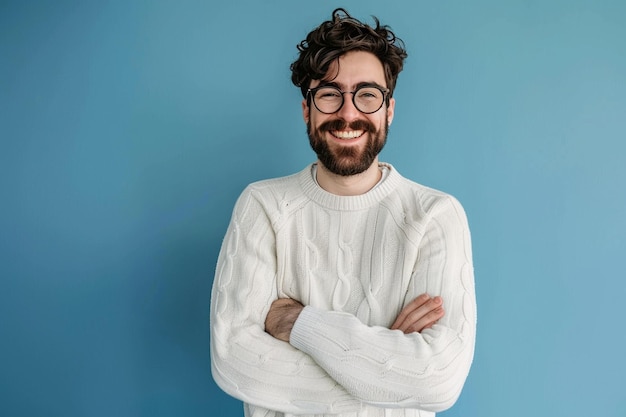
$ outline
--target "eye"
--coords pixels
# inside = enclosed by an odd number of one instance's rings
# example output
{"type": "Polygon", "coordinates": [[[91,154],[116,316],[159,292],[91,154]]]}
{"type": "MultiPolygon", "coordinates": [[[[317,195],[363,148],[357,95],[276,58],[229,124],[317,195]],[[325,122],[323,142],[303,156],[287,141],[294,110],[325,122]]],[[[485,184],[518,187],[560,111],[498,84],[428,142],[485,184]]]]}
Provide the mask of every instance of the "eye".
{"type": "Polygon", "coordinates": [[[325,88],[318,90],[317,95],[318,98],[323,99],[334,99],[341,98],[341,93],[337,90],[333,88],[325,88]]]}
{"type": "Polygon", "coordinates": [[[357,98],[363,100],[374,100],[378,99],[382,96],[381,95],[380,91],[374,88],[363,88],[357,91],[357,98]]]}

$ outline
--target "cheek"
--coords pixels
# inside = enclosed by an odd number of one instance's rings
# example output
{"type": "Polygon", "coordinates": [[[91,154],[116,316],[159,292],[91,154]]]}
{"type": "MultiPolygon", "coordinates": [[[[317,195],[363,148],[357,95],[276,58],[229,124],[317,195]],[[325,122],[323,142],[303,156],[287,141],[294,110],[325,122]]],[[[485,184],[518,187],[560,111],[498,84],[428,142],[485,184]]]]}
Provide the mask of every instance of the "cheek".
{"type": "Polygon", "coordinates": [[[317,129],[321,124],[330,119],[331,118],[327,116],[314,111],[310,113],[308,120],[308,125],[313,129],[317,129]]]}
{"type": "Polygon", "coordinates": [[[376,118],[376,120],[371,120],[372,123],[376,126],[378,130],[384,130],[387,126],[388,124],[387,115],[384,111],[383,113],[381,113],[380,117],[376,118]]]}

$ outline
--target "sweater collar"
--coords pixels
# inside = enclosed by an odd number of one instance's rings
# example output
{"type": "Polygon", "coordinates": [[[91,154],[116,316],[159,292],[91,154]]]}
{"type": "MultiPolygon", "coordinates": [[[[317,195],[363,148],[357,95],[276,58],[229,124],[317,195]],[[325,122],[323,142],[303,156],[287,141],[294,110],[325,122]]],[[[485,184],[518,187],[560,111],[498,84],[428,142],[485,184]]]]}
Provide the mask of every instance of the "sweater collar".
{"type": "Polygon", "coordinates": [[[311,175],[313,164],[308,166],[298,174],[299,183],[304,193],[307,197],[321,206],[333,210],[338,210],[345,211],[366,209],[378,203],[394,191],[401,182],[403,178],[395,169],[391,164],[379,162],[379,166],[387,168],[389,171],[388,175],[382,181],[369,191],[363,194],[355,196],[341,196],[330,193],[325,190],[318,185],[311,175]]]}

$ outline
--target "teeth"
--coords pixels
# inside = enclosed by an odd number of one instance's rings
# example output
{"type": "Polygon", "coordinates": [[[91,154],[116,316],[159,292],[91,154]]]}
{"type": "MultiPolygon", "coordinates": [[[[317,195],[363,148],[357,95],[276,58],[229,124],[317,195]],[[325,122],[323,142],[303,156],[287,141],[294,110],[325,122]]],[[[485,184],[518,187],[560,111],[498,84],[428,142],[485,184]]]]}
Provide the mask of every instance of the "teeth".
{"type": "Polygon", "coordinates": [[[343,139],[350,139],[358,137],[362,135],[363,131],[361,130],[357,130],[359,131],[335,131],[331,133],[336,137],[343,139]]]}

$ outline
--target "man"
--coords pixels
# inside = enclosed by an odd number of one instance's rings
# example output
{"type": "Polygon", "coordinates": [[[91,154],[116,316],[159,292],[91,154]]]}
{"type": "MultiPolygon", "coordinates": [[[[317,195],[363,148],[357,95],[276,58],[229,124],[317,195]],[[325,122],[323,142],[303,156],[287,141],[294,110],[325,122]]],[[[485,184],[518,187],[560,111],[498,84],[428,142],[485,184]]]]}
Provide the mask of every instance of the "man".
{"type": "Polygon", "coordinates": [[[220,254],[213,287],[211,313],[211,356],[213,377],[223,390],[244,402],[245,416],[430,416],[453,405],[461,392],[473,358],[476,316],[473,274],[468,226],[462,207],[453,197],[404,179],[391,165],[377,161],[394,115],[393,91],[406,54],[402,43],[387,26],[369,27],[337,8],[330,19],[311,32],[299,46],[299,57],[292,65],[292,81],[301,88],[304,97],[302,107],[311,145],[319,160],[295,175],[250,184],[238,199],[220,254]]]}

